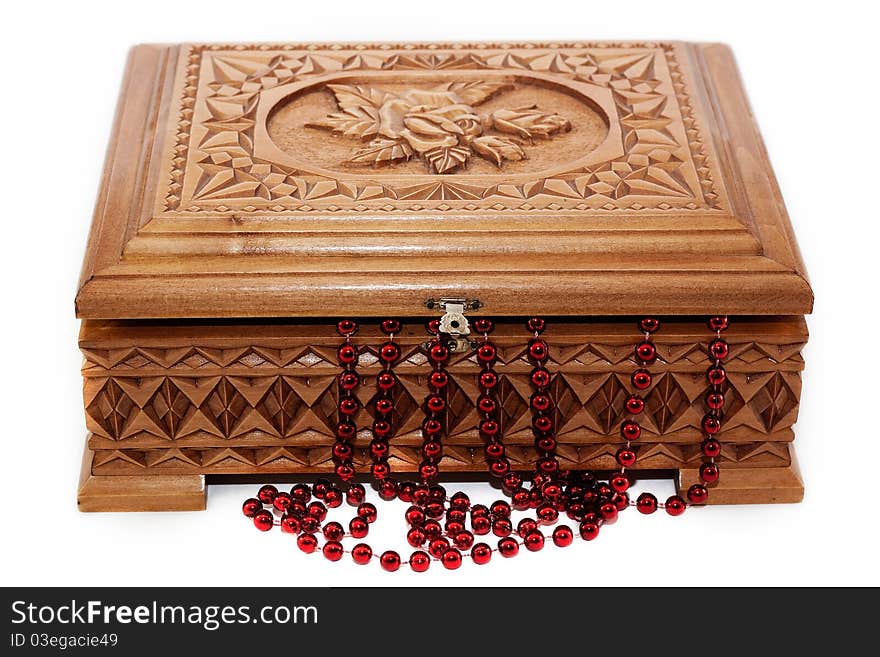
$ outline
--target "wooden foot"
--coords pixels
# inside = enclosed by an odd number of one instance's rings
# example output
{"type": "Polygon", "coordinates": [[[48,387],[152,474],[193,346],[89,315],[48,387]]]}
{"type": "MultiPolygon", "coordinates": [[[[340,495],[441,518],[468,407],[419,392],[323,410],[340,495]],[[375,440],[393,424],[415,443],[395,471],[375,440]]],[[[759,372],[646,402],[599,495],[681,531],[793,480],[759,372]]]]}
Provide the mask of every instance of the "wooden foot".
{"type": "Polygon", "coordinates": [[[84,454],[79,484],[77,501],[79,510],[85,512],[130,511],[200,511],[206,509],[206,489],[204,475],[155,475],[145,476],[129,475],[113,476],[107,475],[97,476],[92,474],[93,452],[87,447],[84,454]]]}
{"type": "MultiPolygon", "coordinates": [[[[793,448],[789,445],[790,465],[782,467],[760,468],[722,468],[721,477],[717,485],[710,488],[709,504],[745,504],[796,503],[802,501],[804,494],[804,486],[799,471],[793,448]]],[[[691,485],[699,482],[698,470],[680,470],[678,485],[680,493],[683,497],[691,485]]]]}

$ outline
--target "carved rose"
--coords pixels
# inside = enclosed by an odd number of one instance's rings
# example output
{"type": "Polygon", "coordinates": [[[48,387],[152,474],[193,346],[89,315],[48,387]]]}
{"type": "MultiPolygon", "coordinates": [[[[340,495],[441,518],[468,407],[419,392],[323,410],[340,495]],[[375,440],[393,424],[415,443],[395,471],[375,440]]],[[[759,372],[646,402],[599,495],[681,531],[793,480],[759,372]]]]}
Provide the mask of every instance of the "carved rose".
{"type": "Polygon", "coordinates": [[[504,160],[522,160],[527,156],[520,144],[508,137],[484,134],[484,130],[492,128],[530,141],[534,136],[549,137],[557,132],[571,130],[570,122],[557,114],[546,114],[534,107],[511,110],[499,110],[488,116],[477,114],[474,107],[512,86],[503,82],[455,82],[430,90],[410,89],[398,94],[375,88],[346,85],[329,85],[342,111],[307,125],[351,137],[371,138],[369,145],[356,151],[350,161],[376,165],[407,160],[417,153],[435,173],[446,173],[466,165],[470,156],[475,153],[501,167],[504,160]]]}

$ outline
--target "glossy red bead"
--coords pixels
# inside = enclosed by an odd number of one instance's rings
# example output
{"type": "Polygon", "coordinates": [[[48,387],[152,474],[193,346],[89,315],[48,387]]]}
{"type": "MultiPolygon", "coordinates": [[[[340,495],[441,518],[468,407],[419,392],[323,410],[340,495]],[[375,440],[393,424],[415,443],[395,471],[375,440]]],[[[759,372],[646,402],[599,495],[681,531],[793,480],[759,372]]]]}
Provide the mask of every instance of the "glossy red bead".
{"type": "Polygon", "coordinates": [[[708,349],[710,357],[721,361],[729,355],[729,345],[725,340],[718,338],[710,342],[708,349]]]}
{"type": "Polygon", "coordinates": [[[723,331],[727,329],[729,325],[729,321],[727,316],[713,316],[708,321],[709,328],[714,331],[723,331]]]}
{"type": "Polygon", "coordinates": [[[517,523],[516,532],[521,538],[523,538],[530,533],[538,529],[538,523],[535,519],[529,518],[523,518],[517,523]]]}
{"type": "Polygon", "coordinates": [[[475,539],[474,534],[466,530],[462,530],[455,534],[453,541],[454,545],[459,549],[463,551],[471,548],[475,539]]]}
{"type": "Polygon", "coordinates": [[[382,397],[375,400],[374,407],[376,412],[381,415],[386,415],[392,412],[394,408],[394,404],[392,400],[388,398],[382,397]]]}
{"type": "Polygon", "coordinates": [[[452,495],[449,501],[450,509],[453,509],[465,511],[470,507],[470,500],[466,493],[459,491],[452,495]]]}
{"type": "Polygon", "coordinates": [[[504,456],[505,452],[505,449],[503,444],[499,442],[490,442],[485,445],[484,452],[487,459],[491,460],[498,459],[504,456]]]}
{"type": "MultiPolygon", "coordinates": [[[[323,499],[326,493],[332,486],[330,481],[324,478],[318,478],[312,486],[312,493],[315,497],[319,499],[323,499]]],[[[292,492],[292,497],[296,497],[292,492]]]]}
{"type": "Polygon", "coordinates": [[[336,437],[341,440],[347,441],[351,440],[356,436],[357,430],[355,425],[348,421],[344,421],[337,424],[335,428],[336,437]]]}
{"type": "Polygon", "coordinates": [[[479,374],[479,384],[482,388],[491,390],[497,386],[499,380],[497,373],[493,370],[485,370],[479,374]]]}
{"type": "Polygon", "coordinates": [[[535,530],[527,535],[523,540],[524,546],[531,552],[539,551],[544,547],[545,539],[544,535],[539,530],[535,530]]]}
{"type": "Polygon", "coordinates": [[[640,413],[644,410],[645,406],[644,399],[637,395],[632,395],[627,398],[625,405],[628,412],[635,415],[640,413]]]}
{"type": "Polygon", "coordinates": [[[485,565],[491,560],[492,552],[490,546],[485,543],[477,543],[471,550],[471,557],[474,563],[478,565],[485,565]]]}
{"type": "Polygon", "coordinates": [[[425,326],[428,333],[435,335],[439,334],[439,329],[440,323],[439,319],[434,319],[427,321],[425,326]]]}
{"type": "Polygon", "coordinates": [[[344,372],[339,375],[338,380],[339,386],[345,391],[351,391],[357,388],[360,382],[360,378],[355,372],[344,372]]]}
{"type": "Polygon", "coordinates": [[[558,512],[554,505],[548,504],[543,504],[536,509],[536,513],[539,523],[543,525],[551,525],[557,522],[558,518],[558,512]]]}
{"type": "Polygon", "coordinates": [[[516,556],[519,550],[519,545],[516,540],[510,537],[500,538],[498,542],[498,550],[502,557],[509,558],[516,556]]]}
{"type": "Polygon", "coordinates": [[[622,467],[631,467],[636,463],[637,457],[636,453],[633,449],[627,448],[621,448],[616,453],[616,462],[622,467]]]}
{"type": "Polygon", "coordinates": [[[542,413],[548,411],[552,405],[552,401],[548,395],[542,392],[535,392],[530,399],[530,405],[533,411],[542,413]]]}
{"type": "Polygon", "coordinates": [[[479,318],[474,321],[473,325],[476,332],[483,334],[490,333],[494,330],[494,325],[492,321],[486,318],[479,318]]]}
{"type": "Polygon", "coordinates": [[[593,540],[599,535],[599,526],[596,522],[586,521],[586,520],[580,524],[579,531],[580,534],[583,539],[589,541],[593,540]]]}
{"type": "Polygon", "coordinates": [[[385,371],[379,374],[376,379],[377,387],[384,391],[388,391],[394,388],[397,383],[397,378],[393,373],[385,371]]]}
{"type": "Polygon", "coordinates": [[[358,539],[366,537],[369,531],[369,522],[358,516],[351,519],[349,523],[349,532],[351,536],[358,539]]]}
{"type": "Polygon", "coordinates": [[[449,350],[445,345],[438,343],[434,343],[429,350],[429,358],[436,363],[441,363],[445,361],[449,358],[449,350]]]}
{"type": "Polygon", "coordinates": [[[536,368],[531,374],[531,381],[534,386],[538,388],[544,388],[548,386],[551,380],[551,377],[549,371],[543,368],[536,368]]]}
{"type": "Polygon", "coordinates": [[[639,512],[646,515],[654,513],[658,507],[658,500],[653,494],[645,492],[645,493],[640,494],[636,501],[636,507],[639,512]]]}
{"type": "Polygon", "coordinates": [[[413,501],[413,494],[416,484],[410,481],[400,482],[398,489],[398,497],[402,502],[409,503],[413,501]]]}
{"type": "Polygon", "coordinates": [[[393,363],[401,356],[401,349],[399,345],[393,342],[387,342],[380,347],[379,354],[381,360],[387,363],[393,363]]]}
{"type": "Polygon", "coordinates": [[[487,419],[480,422],[479,429],[482,434],[490,437],[495,436],[499,432],[500,428],[499,423],[492,419],[487,419]]]}
{"type": "Polygon", "coordinates": [[[544,331],[546,327],[546,323],[544,319],[536,317],[534,317],[527,320],[526,326],[528,330],[532,332],[536,332],[540,333],[544,331]]]}
{"type": "Polygon", "coordinates": [[[665,512],[671,516],[678,516],[685,512],[686,506],[686,502],[679,496],[675,495],[668,498],[665,503],[665,512]]]}
{"type": "Polygon", "coordinates": [[[264,510],[259,510],[253,517],[253,523],[256,528],[261,531],[269,531],[274,525],[274,517],[271,512],[264,510]]]}
{"type": "Polygon", "coordinates": [[[490,505],[489,509],[492,516],[496,518],[511,518],[511,507],[505,500],[497,500],[490,505]]]}
{"type": "Polygon", "coordinates": [[[721,452],[721,444],[716,438],[706,438],[701,444],[701,450],[704,455],[710,458],[715,458],[719,456],[721,452]]]}
{"type": "Polygon", "coordinates": [[[711,414],[704,415],[702,422],[702,427],[704,432],[710,435],[717,434],[721,428],[721,421],[715,416],[711,414]]]}
{"type": "Polygon", "coordinates": [[[353,506],[357,506],[364,502],[366,495],[366,488],[361,484],[353,484],[346,490],[346,500],[349,505],[353,506]]]}
{"type": "Polygon", "coordinates": [[[723,408],[724,402],[724,395],[720,393],[716,392],[708,392],[705,398],[705,401],[708,408],[712,410],[719,410],[723,408]]]}
{"type": "Polygon", "coordinates": [[[485,517],[490,517],[490,512],[488,507],[482,504],[475,504],[470,508],[471,517],[474,518],[482,516],[485,517]]]}
{"type": "Polygon", "coordinates": [[[617,520],[619,512],[616,505],[611,502],[603,503],[599,508],[599,512],[603,520],[607,524],[613,524],[617,520]]]}
{"type": "Polygon", "coordinates": [[[338,411],[344,415],[350,416],[355,414],[359,407],[357,399],[351,396],[341,397],[338,403],[338,411]]]}
{"type": "Polygon", "coordinates": [[[492,531],[494,535],[501,537],[509,536],[513,530],[512,524],[510,520],[506,518],[497,518],[492,521],[492,531]]]}
{"type": "Polygon", "coordinates": [[[269,484],[261,486],[256,497],[264,504],[273,504],[275,497],[278,493],[278,489],[274,485],[269,484]]]}
{"type": "Polygon", "coordinates": [[[716,367],[710,367],[707,371],[707,380],[711,385],[720,386],[727,380],[726,370],[722,367],[718,366],[716,367]]]}
{"type": "Polygon", "coordinates": [[[649,388],[652,382],[652,375],[648,370],[642,369],[638,369],[632,374],[631,380],[634,387],[639,390],[644,390],[649,388]]]}
{"type": "Polygon", "coordinates": [[[322,531],[326,540],[331,541],[341,541],[345,533],[342,525],[338,522],[333,521],[325,524],[322,531]]]}
{"type": "Polygon", "coordinates": [[[382,332],[387,335],[397,333],[399,333],[401,329],[401,322],[397,320],[393,319],[387,319],[382,321],[380,327],[382,332]]]}
{"type": "Polygon", "coordinates": [[[300,519],[289,514],[286,514],[281,517],[280,523],[281,531],[285,533],[294,534],[298,534],[301,529],[300,519]]]}
{"type": "Polygon", "coordinates": [[[259,499],[253,498],[247,498],[242,505],[242,512],[246,517],[253,518],[259,510],[263,510],[263,503],[259,499]]]}
{"type": "Polygon", "coordinates": [[[653,343],[649,341],[643,341],[635,347],[635,357],[642,362],[649,363],[653,362],[656,358],[656,349],[653,343]]]}
{"type": "Polygon", "coordinates": [[[320,522],[317,518],[308,515],[301,518],[300,521],[301,530],[306,533],[312,534],[317,532],[320,528],[320,522]]]}
{"type": "Polygon", "coordinates": [[[427,460],[432,461],[439,458],[442,454],[442,444],[438,441],[430,440],[423,443],[422,448],[422,454],[427,460]]]}
{"type": "Polygon", "coordinates": [[[542,473],[551,474],[558,472],[559,468],[559,463],[555,458],[549,457],[539,458],[537,462],[537,467],[542,473]]]}
{"type": "Polygon", "coordinates": [[[421,547],[427,541],[427,537],[424,531],[417,527],[412,527],[407,533],[407,542],[413,547],[421,547]]]}
{"type": "Polygon", "coordinates": [[[327,508],[324,503],[317,501],[310,502],[307,507],[307,511],[308,515],[315,518],[320,522],[323,522],[327,514],[327,508]]]}
{"type": "Polygon", "coordinates": [[[490,397],[485,395],[481,395],[478,400],[477,407],[479,411],[485,414],[493,414],[497,409],[497,403],[494,399],[490,397]]]}
{"type": "Polygon", "coordinates": [[[549,351],[547,343],[545,341],[538,339],[530,341],[528,351],[530,358],[537,362],[543,362],[549,357],[549,351]]]}
{"type": "Polygon", "coordinates": [[[703,463],[699,470],[699,475],[701,480],[706,483],[713,483],[719,480],[720,475],[720,471],[717,465],[713,463],[703,463]]]}
{"type": "Polygon", "coordinates": [[[352,548],[352,558],[355,563],[361,565],[365,565],[369,563],[372,557],[372,550],[370,546],[364,543],[359,543],[352,548]]]}
{"type": "Polygon", "coordinates": [[[439,522],[432,519],[427,521],[421,526],[428,540],[432,540],[440,536],[441,536],[443,530],[439,522]]]}
{"type": "Polygon", "coordinates": [[[487,535],[491,530],[492,522],[488,517],[482,516],[475,517],[472,517],[471,524],[473,532],[477,535],[487,535]]]}
{"type": "Polygon", "coordinates": [[[510,462],[505,458],[500,458],[490,462],[489,467],[490,472],[493,476],[502,477],[510,472],[510,462]]]}
{"type": "Polygon", "coordinates": [[[329,488],[323,498],[325,505],[330,508],[336,508],[342,505],[343,498],[343,494],[338,488],[329,488]]]}
{"type": "Polygon", "coordinates": [[[273,506],[278,510],[283,512],[287,510],[290,506],[292,502],[292,499],[288,492],[280,491],[276,496],[273,502],[273,506]]]}
{"type": "Polygon", "coordinates": [[[352,334],[357,331],[358,326],[356,322],[352,320],[340,320],[337,325],[337,332],[344,336],[352,334]]]}
{"type": "Polygon", "coordinates": [[[627,476],[622,473],[616,473],[610,477],[609,484],[614,491],[618,493],[625,492],[630,487],[630,482],[627,476]]]}
{"type": "Polygon", "coordinates": [[[430,487],[423,483],[419,483],[413,488],[412,497],[412,502],[417,505],[421,506],[427,503],[430,495],[430,487]]]}
{"type": "Polygon", "coordinates": [[[423,551],[419,550],[412,553],[409,560],[409,564],[412,570],[419,573],[427,571],[430,566],[431,559],[429,555],[423,551]]]}
{"type": "Polygon", "coordinates": [[[322,549],[324,557],[331,561],[339,561],[342,557],[344,552],[341,543],[334,541],[330,541],[325,543],[322,549]]]}
{"type": "Polygon", "coordinates": [[[357,362],[358,358],[358,350],[354,345],[348,344],[342,344],[337,351],[338,360],[343,364],[353,364],[357,362]]]}
{"type": "Polygon", "coordinates": [[[312,553],[317,549],[318,543],[317,539],[312,533],[306,533],[298,535],[297,539],[297,545],[300,550],[306,553],[312,553]]]}
{"type": "Polygon", "coordinates": [[[542,432],[550,432],[553,428],[553,421],[549,416],[545,415],[538,415],[533,417],[533,426],[537,431],[542,432]]]}
{"type": "Polygon", "coordinates": [[[560,525],[553,530],[552,535],[552,542],[558,547],[566,547],[572,544],[573,540],[573,532],[571,528],[566,525],[560,525]]]}
{"type": "Polygon", "coordinates": [[[631,441],[639,439],[641,435],[641,427],[636,421],[628,420],[622,423],[620,431],[624,440],[631,441]]]}
{"type": "Polygon", "coordinates": [[[688,489],[687,496],[691,504],[705,504],[708,499],[708,491],[706,487],[701,484],[694,484],[688,489]]]}
{"type": "Polygon", "coordinates": [[[374,438],[370,443],[370,453],[373,459],[380,460],[387,457],[390,449],[387,440],[379,438],[374,438]]]}
{"type": "Polygon", "coordinates": [[[641,319],[638,324],[640,331],[645,332],[652,333],[657,331],[660,327],[660,323],[658,319],[651,317],[641,319]]]}
{"type": "Polygon", "coordinates": [[[443,566],[447,569],[454,570],[460,567],[462,562],[462,554],[457,548],[451,548],[442,553],[441,559],[443,566]]]}
{"type": "Polygon", "coordinates": [[[445,504],[447,495],[445,488],[441,485],[436,484],[429,486],[429,500],[437,503],[445,504]]]}
{"type": "Polygon", "coordinates": [[[389,550],[382,553],[379,560],[382,569],[388,572],[395,572],[400,568],[401,562],[401,558],[397,552],[392,550],[389,550]]]}
{"type": "Polygon", "coordinates": [[[333,446],[332,451],[334,458],[340,461],[347,461],[353,456],[353,448],[350,443],[342,442],[336,442],[333,446]]]}
{"type": "Polygon", "coordinates": [[[380,482],[380,483],[388,477],[391,471],[390,466],[385,460],[378,460],[371,465],[370,469],[372,477],[380,482]]]}
{"type": "Polygon", "coordinates": [[[377,515],[377,509],[373,503],[365,502],[358,506],[357,511],[357,515],[365,520],[369,523],[375,522],[377,515]]]}
{"type": "Polygon", "coordinates": [[[446,409],[446,401],[442,396],[438,395],[430,395],[426,400],[426,407],[429,412],[434,413],[439,413],[446,409]]]}
{"type": "Polygon", "coordinates": [[[544,483],[541,487],[541,492],[544,498],[549,501],[557,501],[563,494],[563,490],[559,483],[552,481],[544,483]]]}
{"type": "Polygon", "coordinates": [[[557,440],[551,435],[543,435],[535,439],[535,448],[542,452],[554,452],[557,446],[557,440]]]}
{"type": "Polygon", "coordinates": [[[461,532],[465,530],[464,522],[448,520],[447,521],[444,528],[447,535],[454,538],[461,532]]]}
{"type": "Polygon", "coordinates": [[[494,345],[488,342],[484,342],[476,350],[478,360],[485,363],[490,363],[496,359],[497,351],[494,345]]]}
{"type": "Polygon", "coordinates": [[[614,495],[612,499],[612,503],[617,507],[618,511],[622,511],[626,509],[629,505],[630,498],[628,492],[619,492],[614,495]]]}
{"type": "Polygon", "coordinates": [[[440,370],[434,370],[429,376],[428,382],[430,386],[438,390],[444,388],[448,384],[449,380],[448,374],[444,371],[440,370]]]}
{"type": "Polygon", "coordinates": [[[435,558],[440,558],[450,546],[448,539],[441,537],[430,540],[428,547],[429,554],[435,558]]]}

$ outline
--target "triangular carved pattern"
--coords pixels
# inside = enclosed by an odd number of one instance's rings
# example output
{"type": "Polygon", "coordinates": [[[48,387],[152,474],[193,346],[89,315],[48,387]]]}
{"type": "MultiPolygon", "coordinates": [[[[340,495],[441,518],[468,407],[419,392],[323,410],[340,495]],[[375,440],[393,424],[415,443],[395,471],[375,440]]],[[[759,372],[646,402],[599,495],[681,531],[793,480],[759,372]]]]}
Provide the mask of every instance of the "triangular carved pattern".
{"type": "MultiPolygon", "coordinates": [[[[339,203],[321,208],[333,212],[349,207],[362,212],[372,208],[356,202],[386,198],[393,202],[377,209],[387,211],[397,210],[401,201],[476,200],[465,207],[504,210],[562,209],[565,203],[579,209],[699,209],[719,207],[706,152],[672,47],[668,46],[606,50],[594,47],[521,55],[481,52],[360,55],[326,52],[206,52],[198,46],[188,54],[187,80],[205,79],[205,97],[198,97],[199,84],[184,85],[176,145],[172,150],[172,174],[165,200],[165,210],[230,210],[221,203],[244,200],[249,203],[236,211],[315,211],[308,201],[338,199],[339,203]],[[353,70],[420,70],[525,70],[548,73],[611,89],[620,117],[625,156],[615,160],[521,185],[476,185],[442,181],[400,188],[374,182],[362,184],[331,179],[306,179],[292,169],[254,157],[253,144],[257,106],[261,91],[321,74],[353,70]],[[183,172],[190,157],[194,157],[201,173],[192,198],[183,203],[183,172]],[[678,113],[684,124],[687,137],[682,144],[671,127],[678,113]],[[682,166],[691,158],[699,182],[689,183],[682,166]],[[193,132],[194,110],[203,107],[206,115],[193,132]],[[665,61],[671,76],[666,82],[659,71],[658,59],[665,61]],[[657,199],[649,203],[625,202],[631,196],[657,199]]],[[[433,210],[452,210],[459,206],[454,203],[430,203],[433,210]]]]}

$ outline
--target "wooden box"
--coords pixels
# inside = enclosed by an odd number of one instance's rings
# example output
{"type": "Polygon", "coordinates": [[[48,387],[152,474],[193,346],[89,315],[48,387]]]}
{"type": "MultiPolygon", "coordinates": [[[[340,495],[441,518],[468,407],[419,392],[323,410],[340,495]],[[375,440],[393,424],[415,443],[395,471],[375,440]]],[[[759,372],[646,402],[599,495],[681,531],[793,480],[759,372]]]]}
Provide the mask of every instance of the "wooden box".
{"type": "MultiPolygon", "coordinates": [[[[399,472],[418,468],[426,389],[425,321],[440,314],[425,304],[431,298],[479,299],[482,307],[468,315],[494,318],[505,442],[514,469],[533,469],[525,316],[546,317],[560,466],[569,469],[614,470],[640,317],[661,316],[653,384],[648,391],[636,473],[672,473],[686,488],[700,465],[709,315],[730,315],[721,478],[709,500],[718,503],[798,501],[803,491],[792,448],[812,293],[782,200],[728,48],[718,44],[600,42],[555,44],[145,45],[131,50],[77,295],[87,440],[79,498],[81,510],[203,509],[206,476],[332,472],[338,372],[336,321],[356,317],[361,385],[355,464],[366,464],[370,407],[382,318],[398,318],[404,324],[390,463],[399,472]]],[[[476,409],[478,362],[467,348],[451,357],[447,428],[441,472],[486,471],[476,409]]]]}

